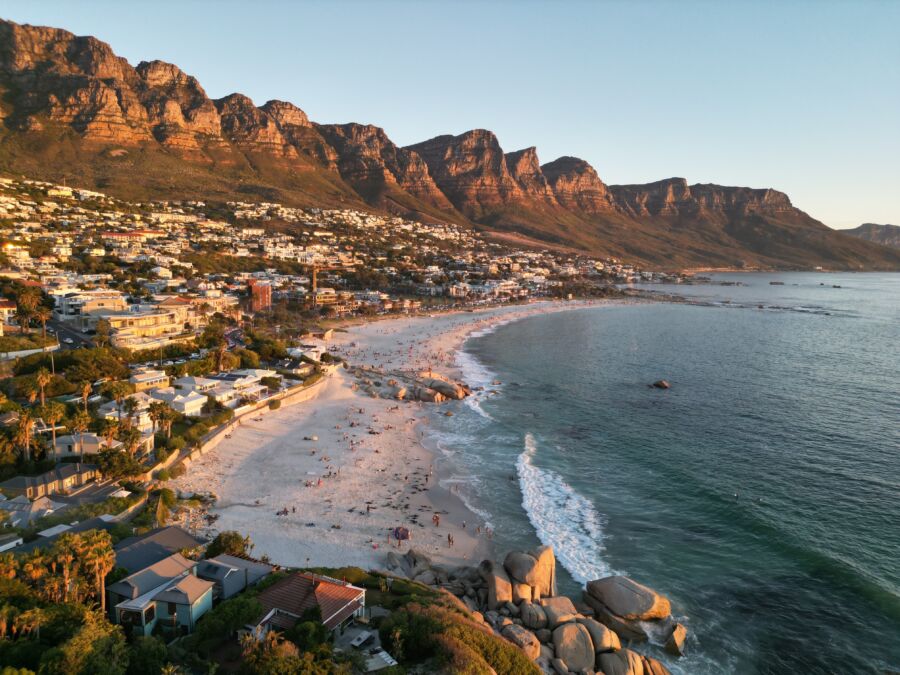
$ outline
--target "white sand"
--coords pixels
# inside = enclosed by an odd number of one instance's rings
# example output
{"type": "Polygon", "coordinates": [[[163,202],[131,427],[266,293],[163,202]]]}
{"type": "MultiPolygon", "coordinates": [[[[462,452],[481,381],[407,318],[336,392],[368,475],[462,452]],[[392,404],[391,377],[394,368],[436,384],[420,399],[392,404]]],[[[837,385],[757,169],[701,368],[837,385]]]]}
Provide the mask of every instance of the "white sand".
{"type": "MultiPolygon", "coordinates": [[[[189,467],[187,474],[173,483],[179,491],[212,492],[220,498],[211,512],[219,518],[210,528],[193,528],[209,535],[228,529],[251,535],[254,556],[268,555],[275,563],[290,566],[358,566],[369,569],[383,569],[387,550],[407,551],[410,544],[446,564],[477,563],[489,553],[490,541],[477,517],[455,496],[439,486],[432,455],[420,444],[421,427],[435,411],[453,410],[458,403],[432,404],[374,399],[355,389],[353,376],[341,370],[322,386],[314,399],[265,413],[258,421],[246,420],[228,439],[189,467]],[[412,531],[411,542],[390,542],[390,531],[400,525],[412,531]],[[439,527],[432,523],[434,513],[441,513],[439,527]],[[448,547],[447,533],[454,535],[454,547],[448,547]],[[275,515],[286,507],[288,515],[275,515]],[[317,436],[315,443],[303,438],[317,436]]],[[[348,327],[347,333],[336,333],[335,348],[352,364],[390,370],[418,371],[430,368],[457,378],[454,355],[470,332],[532,314],[584,307],[585,303],[537,303],[478,311],[378,321],[348,327]]]]}

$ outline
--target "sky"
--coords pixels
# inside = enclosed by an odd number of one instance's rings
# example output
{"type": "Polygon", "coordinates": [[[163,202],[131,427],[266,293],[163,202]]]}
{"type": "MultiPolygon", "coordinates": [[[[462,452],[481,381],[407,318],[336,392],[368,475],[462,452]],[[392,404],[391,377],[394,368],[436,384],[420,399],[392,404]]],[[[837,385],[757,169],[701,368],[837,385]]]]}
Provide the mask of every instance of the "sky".
{"type": "Polygon", "coordinates": [[[834,228],[853,227],[863,222],[900,224],[900,0],[779,2],[756,1],[508,2],[341,2],[53,1],[0,0],[0,17],[22,23],[53,26],[101,38],[132,63],[156,59],[172,62],[197,78],[211,98],[238,91],[260,104],[272,98],[292,101],[319,123],[359,122],[380,125],[399,146],[479,127],[494,131],[506,152],[536,145],[542,163],[569,154],[588,160],[607,184],[641,183],[679,175],[690,182],[777,188],[787,193],[795,205],[834,228]]]}

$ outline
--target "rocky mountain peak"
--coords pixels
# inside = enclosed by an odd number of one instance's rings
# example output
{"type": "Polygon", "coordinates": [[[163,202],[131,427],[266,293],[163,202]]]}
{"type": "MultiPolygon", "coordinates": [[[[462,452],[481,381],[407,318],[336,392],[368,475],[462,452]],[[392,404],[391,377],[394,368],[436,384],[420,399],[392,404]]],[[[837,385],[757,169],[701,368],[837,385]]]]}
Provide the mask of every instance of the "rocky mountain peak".
{"type": "Polygon", "coordinates": [[[564,208],[591,213],[599,213],[611,211],[614,207],[607,187],[599,177],[595,169],[587,162],[579,158],[568,156],[564,156],[541,166],[542,171],[557,200],[564,208]]]}
{"type": "Polygon", "coordinates": [[[279,127],[283,128],[288,126],[301,127],[310,127],[312,126],[305,112],[292,103],[278,100],[271,100],[262,105],[262,110],[275,120],[279,127]]]}
{"type": "Polygon", "coordinates": [[[540,199],[551,205],[557,205],[557,201],[547,179],[542,171],[536,148],[532,146],[518,151],[507,153],[505,159],[508,169],[513,178],[527,195],[540,199]]]}

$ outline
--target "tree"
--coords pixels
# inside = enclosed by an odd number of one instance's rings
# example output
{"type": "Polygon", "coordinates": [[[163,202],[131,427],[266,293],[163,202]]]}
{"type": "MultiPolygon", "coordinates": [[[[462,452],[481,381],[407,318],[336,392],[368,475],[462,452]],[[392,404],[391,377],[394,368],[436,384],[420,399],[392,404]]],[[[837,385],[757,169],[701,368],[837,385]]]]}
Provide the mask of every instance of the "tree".
{"type": "Polygon", "coordinates": [[[100,319],[97,323],[94,339],[94,343],[98,348],[102,348],[111,345],[111,327],[108,320],[100,319]]]}
{"type": "Polygon", "coordinates": [[[32,438],[35,420],[30,410],[24,410],[20,412],[16,426],[14,439],[16,443],[22,450],[22,456],[25,461],[29,461],[31,457],[31,450],[32,438]]]}
{"type": "Polygon", "coordinates": [[[248,555],[253,548],[253,544],[249,536],[244,536],[236,531],[225,531],[218,534],[208,546],[206,552],[206,557],[211,558],[219,555],[226,554],[234,556],[241,556],[248,555]]]}
{"type": "Polygon", "coordinates": [[[83,563],[86,569],[90,570],[94,580],[95,596],[100,599],[102,613],[106,615],[105,580],[107,575],[114,569],[116,557],[112,545],[112,541],[108,532],[104,530],[91,530],[83,535],[84,543],[84,552],[83,563]]]}
{"type": "Polygon", "coordinates": [[[81,382],[80,386],[81,388],[81,398],[83,403],[84,411],[87,415],[88,411],[88,400],[92,392],[92,383],[88,380],[81,382]]]}
{"type": "Polygon", "coordinates": [[[131,645],[129,662],[127,671],[128,675],[158,675],[164,671],[167,654],[166,644],[159,637],[151,636],[140,636],[134,640],[131,645]]]}
{"type": "Polygon", "coordinates": [[[51,429],[52,445],[54,456],[55,457],[57,452],[56,437],[56,426],[65,416],[65,408],[62,404],[51,400],[48,404],[42,405],[39,411],[40,416],[51,429]]]}
{"type": "Polygon", "coordinates": [[[34,310],[33,315],[41,324],[42,332],[42,338],[46,339],[47,334],[46,331],[46,324],[52,316],[51,310],[47,306],[41,305],[34,310]]]}
{"type": "Polygon", "coordinates": [[[120,424],[122,420],[123,404],[125,400],[132,392],[132,387],[129,382],[121,381],[113,381],[104,384],[101,388],[102,392],[108,397],[116,402],[118,418],[120,424]]]}
{"type": "Polygon", "coordinates": [[[83,623],[71,638],[61,645],[46,651],[42,656],[40,672],[47,675],[125,675],[128,661],[128,650],[120,627],[111,625],[103,616],[96,612],[86,612],[83,623]]]}
{"type": "Polygon", "coordinates": [[[123,403],[125,412],[127,416],[128,425],[132,425],[134,422],[134,417],[139,408],[139,404],[137,400],[132,397],[128,397],[130,398],[125,399],[123,403]]]}
{"type": "Polygon", "coordinates": [[[79,410],[75,415],[72,421],[71,426],[72,430],[78,434],[79,440],[79,452],[82,462],[84,458],[84,451],[83,434],[89,428],[91,421],[90,415],[85,411],[79,410]]]}
{"type": "Polygon", "coordinates": [[[142,436],[140,431],[136,428],[132,426],[120,427],[119,438],[129,455],[134,456],[141,442],[142,436]]]}
{"type": "Polygon", "coordinates": [[[144,467],[128,453],[112,448],[105,448],[97,455],[97,463],[104,476],[111,479],[118,479],[131,477],[139,475],[144,472],[144,467]]]}
{"type": "Polygon", "coordinates": [[[40,396],[41,406],[44,406],[45,402],[45,391],[47,386],[53,381],[53,377],[49,370],[42,367],[36,372],[35,381],[40,391],[40,396]]]}
{"type": "Polygon", "coordinates": [[[102,421],[101,428],[101,433],[104,438],[106,446],[109,449],[112,445],[118,434],[120,429],[119,423],[115,420],[106,418],[102,421]]]}

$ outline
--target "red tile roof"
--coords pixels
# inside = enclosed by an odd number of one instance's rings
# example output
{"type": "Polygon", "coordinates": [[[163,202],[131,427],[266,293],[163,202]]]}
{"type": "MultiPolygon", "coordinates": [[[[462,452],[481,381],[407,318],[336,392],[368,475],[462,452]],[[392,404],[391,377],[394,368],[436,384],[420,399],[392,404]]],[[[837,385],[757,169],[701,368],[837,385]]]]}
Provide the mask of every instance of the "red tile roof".
{"type": "Polygon", "coordinates": [[[260,593],[258,599],[264,609],[264,616],[273,610],[279,611],[268,620],[271,625],[281,628],[289,628],[307,611],[317,606],[320,608],[323,623],[329,630],[333,629],[349,617],[364,604],[365,591],[349,584],[307,573],[297,573],[277,582],[260,593]]]}

